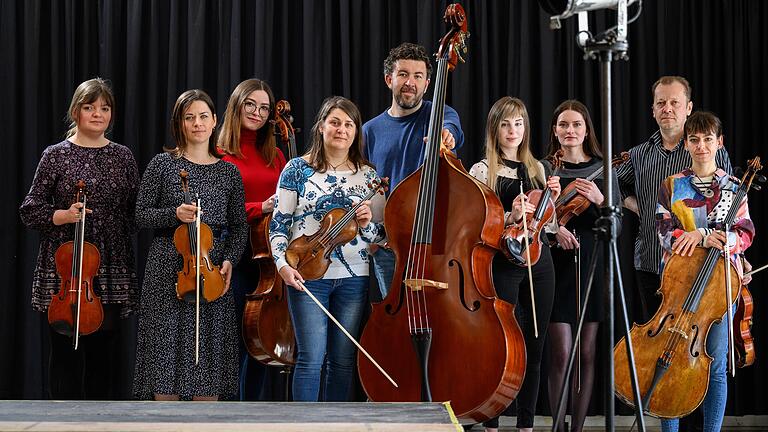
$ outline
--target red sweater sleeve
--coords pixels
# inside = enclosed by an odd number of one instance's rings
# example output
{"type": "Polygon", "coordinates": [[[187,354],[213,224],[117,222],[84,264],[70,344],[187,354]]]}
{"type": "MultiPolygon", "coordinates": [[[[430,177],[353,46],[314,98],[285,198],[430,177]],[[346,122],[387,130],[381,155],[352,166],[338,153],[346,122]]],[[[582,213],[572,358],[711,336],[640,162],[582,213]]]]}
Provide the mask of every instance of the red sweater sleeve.
{"type": "Polygon", "coordinates": [[[243,147],[243,158],[237,158],[230,155],[225,156],[223,159],[236,165],[240,171],[243,180],[245,193],[245,206],[247,217],[249,223],[257,219],[262,216],[262,203],[275,193],[280,174],[285,164],[285,159],[281,151],[277,149],[276,159],[272,166],[267,166],[266,162],[260,153],[253,148],[243,147]]]}

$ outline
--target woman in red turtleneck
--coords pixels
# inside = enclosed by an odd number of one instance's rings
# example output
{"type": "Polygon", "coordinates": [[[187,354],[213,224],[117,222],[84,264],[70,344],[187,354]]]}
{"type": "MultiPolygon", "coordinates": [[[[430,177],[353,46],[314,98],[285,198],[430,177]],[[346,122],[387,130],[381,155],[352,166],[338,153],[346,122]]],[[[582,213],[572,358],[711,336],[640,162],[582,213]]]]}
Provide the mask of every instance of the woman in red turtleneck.
{"type": "MultiPolygon", "coordinates": [[[[256,79],[249,79],[240,83],[234,90],[229,100],[218,140],[218,146],[225,155],[223,159],[236,165],[242,176],[245,192],[245,203],[248,222],[253,222],[263,215],[273,211],[276,188],[280,174],[286,163],[283,153],[277,148],[272,121],[275,102],[273,94],[266,82],[256,79]]],[[[258,269],[255,263],[250,259],[251,253],[250,247],[246,247],[243,258],[233,272],[232,285],[238,316],[238,324],[242,322],[242,316],[245,304],[245,295],[253,291],[258,283],[258,269]]],[[[240,400],[256,400],[261,399],[260,395],[265,369],[261,364],[250,358],[240,337],[240,400]]]]}

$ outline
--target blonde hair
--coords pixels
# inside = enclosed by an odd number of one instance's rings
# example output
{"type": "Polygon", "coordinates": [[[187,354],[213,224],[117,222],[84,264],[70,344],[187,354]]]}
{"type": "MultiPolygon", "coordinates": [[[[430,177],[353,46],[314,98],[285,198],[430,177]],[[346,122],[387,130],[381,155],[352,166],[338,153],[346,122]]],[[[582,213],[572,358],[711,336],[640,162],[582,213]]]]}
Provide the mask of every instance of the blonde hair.
{"type": "Polygon", "coordinates": [[[265,123],[257,132],[256,143],[267,165],[271,167],[277,154],[274,124],[273,125],[274,115],[275,99],[272,91],[268,84],[264,81],[255,78],[242,81],[233,91],[228,102],[218,140],[218,146],[222,152],[240,158],[244,157],[240,146],[240,138],[242,119],[242,107],[246,99],[252,92],[261,90],[267,93],[269,99],[270,113],[265,123]]]}
{"type": "Polygon", "coordinates": [[[524,135],[517,151],[517,157],[525,167],[532,186],[537,188],[545,185],[544,174],[540,167],[539,163],[530,150],[530,123],[528,113],[524,103],[520,99],[506,96],[498,100],[491,108],[488,115],[486,130],[486,157],[488,168],[487,185],[495,190],[498,173],[503,164],[503,152],[500,145],[499,134],[500,126],[503,120],[510,117],[521,117],[524,122],[524,135]]]}
{"type": "Polygon", "coordinates": [[[82,105],[94,103],[100,97],[104,100],[105,104],[111,108],[112,114],[108,127],[104,134],[110,132],[114,122],[114,95],[107,81],[101,78],[97,77],[83,82],[76,88],[71,100],[67,115],[67,119],[69,123],[69,128],[65,135],[65,138],[71,138],[77,131],[77,119],[79,111],[82,105]]]}

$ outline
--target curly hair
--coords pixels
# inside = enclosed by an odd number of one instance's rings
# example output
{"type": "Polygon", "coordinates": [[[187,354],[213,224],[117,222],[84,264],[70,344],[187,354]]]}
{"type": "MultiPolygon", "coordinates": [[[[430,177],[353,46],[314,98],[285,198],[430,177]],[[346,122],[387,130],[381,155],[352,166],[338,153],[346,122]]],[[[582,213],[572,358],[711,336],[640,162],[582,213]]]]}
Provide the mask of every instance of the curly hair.
{"type": "Polygon", "coordinates": [[[394,69],[394,64],[399,60],[411,60],[422,61],[426,64],[427,72],[427,79],[430,79],[432,71],[432,65],[424,47],[416,44],[406,42],[401,44],[395,48],[391,49],[387,57],[384,61],[384,75],[389,75],[393,73],[394,69]]]}

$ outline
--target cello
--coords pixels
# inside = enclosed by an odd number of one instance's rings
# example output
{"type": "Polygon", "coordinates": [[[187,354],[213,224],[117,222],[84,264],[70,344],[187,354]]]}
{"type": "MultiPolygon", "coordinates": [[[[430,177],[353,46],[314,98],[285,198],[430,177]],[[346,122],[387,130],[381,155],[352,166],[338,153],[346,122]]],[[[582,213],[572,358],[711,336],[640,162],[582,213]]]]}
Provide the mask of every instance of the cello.
{"type": "MultiPolygon", "coordinates": [[[[700,405],[707,393],[709,381],[709,370],[712,359],[705,350],[708,331],[713,323],[722,319],[731,305],[736,301],[738,290],[732,290],[726,302],[723,286],[727,286],[726,275],[734,288],[740,286],[740,279],[729,257],[722,257],[722,252],[715,248],[696,247],[691,256],[673,255],[665,265],[659,292],[662,296],[662,303],[653,318],[645,324],[633,326],[630,333],[635,357],[638,384],[642,398],[643,411],[656,417],[667,418],[677,418],[687,415],[700,405]]],[[[627,362],[626,346],[623,337],[614,348],[616,396],[628,405],[633,406],[633,396],[627,362]]],[[[731,226],[735,220],[739,206],[745,197],[757,172],[762,168],[758,157],[750,161],[749,167],[734,195],[731,206],[723,222],[723,226],[731,226]]]]}
{"type": "MultiPolygon", "coordinates": [[[[259,268],[259,282],[253,292],[247,295],[242,322],[242,337],[248,352],[254,358],[266,365],[289,367],[295,365],[295,340],[294,331],[288,308],[286,288],[282,278],[278,276],[272,256],[269,239],[269,226],[272,218],[270,213],[261,217],[250,225],[251,258],[256,262],[259,268]]],[[[276,117],[274,121],[277,128],[276,132],[288,149],[289,159],[297,156],[295,130],[291,124],[290,105],[286,100],[280,100],[276,105],[276,117]]]]}
{"type": "Polygon", "coordinates": [[[386,204],[384,220],[389,242],[397,258],[390,293],[380,302],[372,304],[371,315],[362,332],[361,343],[393,376],[399,387],[395,387],[379,373],[368,359],[358,353],[358,371],[363,388],[371,401],[449,401],[457,417],[474,421],[488,420],[502,412],[517,394],[524,376],[526,355],[522,333],[514,318],[514,306],[496,297],[491,274],[491,264],[503,227],[503,208],[494,191],[472,178],[454,155],[439,151],[448,72],[456,66],[460,49],[465,50],[466,15],[459,4],[448,5],[444,18],[451,28],[441,41],[425,159],[421,167],[402,181],[393,191],[386,204]]]}
{"type": "Polygon", "coordinates": [[[83,205],[80,210],[80,219],[75,223],[73,240],[64,243],[58,247],[55,253],[55,260],[57,272],[61,279],[61,285],[58,293],[51,298],[51,302],[48,308],[48,322],[56,332],[73,338],[73,349],[78,350],[80,335],[87,335],[95,332],[101,327],[104,315],[100,297],[96,295],[93,289],[93,278],[98,272],[100,264],[100,254],[98,248],[90,242],[85,241],[86,195],[86,185],[83,180],[79,180],[76,185],[77,190],[75,200],[83,205]]]}

